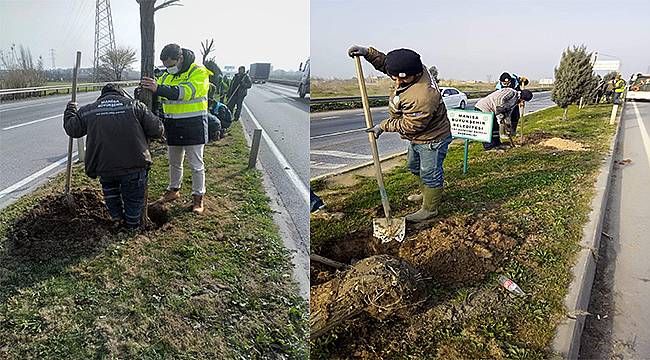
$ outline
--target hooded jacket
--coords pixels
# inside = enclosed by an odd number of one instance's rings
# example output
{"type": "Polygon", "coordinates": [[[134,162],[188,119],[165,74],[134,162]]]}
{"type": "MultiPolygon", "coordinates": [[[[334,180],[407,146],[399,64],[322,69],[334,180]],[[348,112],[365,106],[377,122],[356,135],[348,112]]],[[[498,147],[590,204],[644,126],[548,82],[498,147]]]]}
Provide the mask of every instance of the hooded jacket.
{"type": "Polygon", "coordinates": [[[173,75],[167,72],[157,79],[158,87],[156,93],[160,98],[162,104],[167,143],[172,146],[196,145],[208,143],[208,122],[207,118],[208,110],[207,99],[208,95],[210,71],[203,66],[194,63],[195,57],[192,51],[187,49],[182,49],[183,57],[183,63],[179,73],[173,75]]]}
{"type": "Polygon", "coordinates": [[[229,99],[234,98],[245,97],[247,94],[247,90],[252,87],[252,83],[250,78],[247,73],[242,74],[236,73],[233,78],[229,86],[227,95],[229,99]]]}
{"type": "MultiPolygon", "coordinates": [[[[438,87],[432,80],[429,72],[423,65],[423,73],[416,82],[397,88],[392,92],[389,98],[389,118],[379,123],[382,130],[389,132],[399,132],[402,138],[418,144],[440,141],[451,135],[450,130],[450,125],[447,115],[447,110],[444,104],[438,87]]],[[[365,57],[377,70],[387,74],[385,66],[386,55],[371,47],[365,57]]]]}
{"type": "Polygon", "coordinates": [[[118,91],[109,91],[100,96],[94,103],[83,106],[78,110],[68,105],[64,113],[64,128],[67,134],[75,139],[87,135],[86,148],[85,173],[92,178],[120,176],[150,167],[152,160],[148,147],[147,138],[160,138],[163,133],[163,124],[142,102],[125,97],[118,91]]]}
{"type": "Polygon", "coordinates": [[[514,89],[509,87],[497,90],[482,98],[476,103],[475,108],[478,110],[485,112],[491,112],[495,114],[496,118],[499,122],[505,121],[508,124],[510,124],[510,117],[513,110],[517,105],[520,99],[520,93],[514,89]]]}

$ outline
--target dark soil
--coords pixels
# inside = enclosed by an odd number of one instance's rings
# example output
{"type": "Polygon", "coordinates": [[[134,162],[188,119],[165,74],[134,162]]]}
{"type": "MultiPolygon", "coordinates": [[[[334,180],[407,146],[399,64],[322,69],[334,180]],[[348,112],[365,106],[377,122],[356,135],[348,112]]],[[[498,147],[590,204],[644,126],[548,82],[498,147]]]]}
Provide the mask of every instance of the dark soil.
{"type": "MultiPolygon", "coordinates": [[[[368,232],[351,234],[350,237],[324,247],[321,255],[340,262],[351,264],[371,255],[388,254],[411,263],[426,277],[430,277],[440,284],[447,285],[469,285],[474,281],[481,281],[485,275],[498,269],[518,242],[515,238],[515,229],[486,218],[471,218],[466,215],[443,220],[409,238],[405,239],[402,243],[394,242],[382,244],[368,232]]],[[[312,265],[312,279],[327,279],[332,269],[326,266],[312,265]]]]}
{"type": "Polygon", "coordinates": [[[553,135],[547,132],[541,131],[537,131],[532,133],[524,135],[524,144],[537,144],[543,142],[543,141],[554,137],[553,135]]]}
{"type": "MultiPolygon", "coordinates": [[[[7,255],[24,260],[41,262],[67,258],[80,258],[94,255],[116,240],[115,235],[121,231],[126,231],[123,227],[113,223],[104,203],[102,193],[98,190],[84,189],[71,192],[74,202],[74,210],[71,210],[65,195],[50,196],[44,199],[37,205],[10,227],[7,233],[7,255]]],[[[149,206],[149,215],[153,223],[152,227],[157,228],[169,220],[167,209],[157,208],[149,206]]]]}
{"type": "MultiPolygon", "coordinates": [[[[463,287],[469,287],[480,284],[486,277],[500,268],[518,243],[515,229],[511,226],[501,224],[493,219],[484,217],[455,216],[432,224],[429,228],[407,237],[402,243],[394,242],[383,245],[373,238],[371,233],[356,233],[347,238],[323,247],[321,255],[348,264],[354,264],[365,257],[376,255],[385,254],[411,265],[419,272],[419,276],[428,286],[443,287],[448,290],[463,287]]],[[[329,304],[318,304],[319,301],[330,301],[321,292],[332,292],[330,284],[343,278],[355,267],[345,272],[338,272],[326,266],[312,264],[312,310],[329,306],[329,304]]],[[[359,329],[379,319],[366,315],[347,322],[342,328],[359,329]]],[[[350,333],[337,331],[337,337],[344,342],[347,337],[359,339],[359,332],[350,333]]],[[[425,311],[432,304],[422,304],[419,309],[412,307],[412,316],[425,311]]],[[[405,306],[416,301],[417,296],[403,298],[401,305],[405,306]]],[[[369,285],[366,280],[362,288],[380,288],[386,284],[369,285]]],[[[399,320],[382,317],[382,323],[399,320]]],[[[382,281],[379,277],[374,281],[382,281]]]]}
{"type": "Polygon", "coordinates": [[[106,247],[113,237],[109,234],[116,233],[117,229],[113,224],[103,202],[102,194],[94,190],[81,190],[70,193],[73,197],[76,211],[72,212],[64,195],[51,196],[43,200],[10,228],[7,235],[8,254],[15,257],[19,257],[36,261],[44,261],[56,258],[64,258],[81,257],[93,254],[106,247]]]}

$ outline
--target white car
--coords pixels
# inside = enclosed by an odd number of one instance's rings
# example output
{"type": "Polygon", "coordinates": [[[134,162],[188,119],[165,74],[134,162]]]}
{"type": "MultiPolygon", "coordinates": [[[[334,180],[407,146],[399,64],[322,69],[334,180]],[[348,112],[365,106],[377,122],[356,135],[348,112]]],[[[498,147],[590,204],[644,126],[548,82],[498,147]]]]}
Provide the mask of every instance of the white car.
{"type": "Polygon", "coordinates": [[[630,82],[630,84],[626,96],[626,100],[650,100],[650,74],[638,74],[634,75],[630,82]]]}
{"type": "Polygon", "coordinates": [[[441,87],[440,90],[445,104],[448,109],[456,108],[465,109],[467,102],[467,96],[465,93],[461,92],[455,88],[447,87],[441,87]]]}

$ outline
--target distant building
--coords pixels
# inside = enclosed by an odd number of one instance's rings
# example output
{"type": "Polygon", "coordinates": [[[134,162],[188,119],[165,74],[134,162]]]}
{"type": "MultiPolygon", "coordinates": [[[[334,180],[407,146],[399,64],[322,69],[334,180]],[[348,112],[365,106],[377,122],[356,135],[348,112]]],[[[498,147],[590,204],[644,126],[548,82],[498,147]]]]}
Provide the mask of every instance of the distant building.
{"type": "Polygon", "coordinates": [[[550,85],[554,84],[554,79],[550,78],[546,78],[544,79],[540,79],[539,82],[540,85],[550,85]]]}

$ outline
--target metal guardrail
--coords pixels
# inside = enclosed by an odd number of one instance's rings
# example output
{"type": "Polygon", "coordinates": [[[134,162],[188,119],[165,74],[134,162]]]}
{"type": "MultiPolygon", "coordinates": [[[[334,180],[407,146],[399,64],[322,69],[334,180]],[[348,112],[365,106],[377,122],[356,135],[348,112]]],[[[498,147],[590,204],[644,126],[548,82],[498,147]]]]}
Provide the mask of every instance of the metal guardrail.
{"type": "MultiPolygon", "coordinates": [[[[0,96],[4,96],[21,94],[38,93],[42,92],[46,93],[50,91],[71,90],[72,85],[49,85],[51,86],[32,87],[28,88],[6,89],[0,89],[0,96]]],[[[132,81],[119,81],[111,82],[91,83],[87,83],[77,84],[77,88],[79,89],[100,88],[109,83],[119,84],[126,86],[131,86],[139,84],[140,80],[134,80],[132,81]]]]}
{"type": "MultiPolygon", "coordinates": [[[[361,102],[361,96],[348,96],[346,97],[331,97],[311,98],[310,101],[311,104],[322,103],[331,103],[354,102],[361,102]]],[[[469,98],[473,98],[469,95],[471,94],[475,98],[485,96],[493,92],[495,90],[486,90],[484,91],[478,91],[464,92],[469,98]]],[[[387,101],[389,97],[388,95],[377,95],[375,96],[368,96],[369,100],[382,100],[387,101]]],[[[549,88],[529,88],[533,92],[539,92],[552,90],[549,88]]]]}

